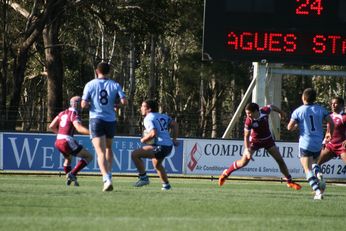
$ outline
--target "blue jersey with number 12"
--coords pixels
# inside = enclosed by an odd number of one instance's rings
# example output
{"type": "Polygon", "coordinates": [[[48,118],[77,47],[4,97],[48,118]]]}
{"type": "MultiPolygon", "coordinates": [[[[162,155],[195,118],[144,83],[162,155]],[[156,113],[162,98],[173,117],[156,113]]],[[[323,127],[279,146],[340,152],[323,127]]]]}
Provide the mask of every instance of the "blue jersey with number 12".
{"type": "Polygon", "coordinates": [[[168,115],[155,112],[156,113],[150,112],[152,113],[147,114],[143,122],[145,128],[149,133],[152,129],[156,129],[157,133],[157,135],[155,139],[156,140],[155,145],[171,146],[174,144],[173,143],[170,136],[169,127],[172,120],[172,118],[168,115]]]}
{"type": "Polygon", "coordinates": [[[323,122],[324,118],[330,114],[325,108],[321,106],[316,104],[311,105],[303,105],[298,108],[293,112],[291,116],[291,120],[294,120],[298,123],[300,135],[299,142],[299,147],[306,150],[313,152],[320,152],[324,135],[323,126],[323,122]]]}
{"type": "Polygon", "coordinates": [[[83,93],[82,99],[88,101],[90,104],[90,113],[89,111],[90,118],[96,118],[101,119],[105,121],[111,122],[116,120],[116,114],[114,109],[116,97],[125,98],[125,95],[119,83],[118,83],[113,80],[105,78],[106,79],[94,79],[88,82],[85,86],[83,93]]]}

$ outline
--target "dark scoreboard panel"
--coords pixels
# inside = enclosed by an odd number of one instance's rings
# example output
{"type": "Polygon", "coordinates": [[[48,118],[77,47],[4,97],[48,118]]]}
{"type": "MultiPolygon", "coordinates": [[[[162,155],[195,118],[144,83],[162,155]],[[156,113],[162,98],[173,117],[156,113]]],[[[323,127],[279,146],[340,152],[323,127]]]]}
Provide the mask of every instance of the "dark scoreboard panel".
{"type": "Polygon", "coordinates": [[[203,48],[203,60],[236,60],[259,61],[264,59],[269,62],[284,63],[309,64],[331,64],[346,65],[346,0],[205,0],[204,25],[203,48]]]}

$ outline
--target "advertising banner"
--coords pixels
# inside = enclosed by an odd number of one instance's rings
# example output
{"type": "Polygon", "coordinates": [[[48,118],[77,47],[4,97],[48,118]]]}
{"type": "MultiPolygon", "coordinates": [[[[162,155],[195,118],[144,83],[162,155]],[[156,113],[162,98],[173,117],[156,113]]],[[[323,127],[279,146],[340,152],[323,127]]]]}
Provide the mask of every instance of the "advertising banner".
{"type": "MultiPolygon", "coordinates": [[[[220,140],[184,139],[184,166],[183,173],[190,175],[200,175],[219,176],[223,170],[228,168],[233,162],[241,158],[244,148],[242,140],[220,140]]],[[[254,153],[253,158],[248,165],[232,173],[232,176],[268,177],[284,177],[281,173],[278,165],[272,157],[263,148],[254,153]]],[[[305,175],[300,163],[298,155],[298,143],[280,142],[275,142],[285,162],[292,177],[297,178],[305,178],[305,175]]],[[[346,167],[341,159],[334,159],[321,166],[322,171],[326,178],[346,178],[346,167]]]]}
{"type": "MultiPolygon", "coordinates": [[[[0,167],[4,170],[22,170],[45,171],[63,171],[63,157],[54,146],[56,136],[52,134],[24,133],[0,133],[0,152],[0,167]]],[[[138,137],[115,137],[113,145],[113,173],[138,173],[131,159],[131,154],[133,150],[141,146],[141,144],[138,137]]],[[[169,156],[165,159],[164,164],[167,172],[181,174],[182,172],[183,142],[180,142],[179,146],[174,148],[169,156]]],[[[99,172],[94,149],[88,136],[77,135],[75,138],[81,144],[93,155],[94,159],[83,171],[92,172],[99,172]]],[[[156,172],[152,164],[150,159],[145,159],[144,162],[147,170],[150,173],[156,172]]],[[[74,158],[72,165],[73,166],[77,163],[78,158],[74,158]]]]}
{"type": "MultiPolygon", "coordinates": [[[[235,161],[241,158],[243,150],[243,140],[237,140],[194,139],[181,139],[179,147],[174,147],[170,156],[165,159],[164,166],[169,174],[205,175],[210,176],[218,176],[235,161]]],[[[0,133],[0,169],[4,170],[39,171],[63,171],[63,157],[54,146],[55,138],[55,134],[21,133],[0,133]]],[[[138,173],[131,159],[131,154],[133,150],[141,146],[139,137],[120,137],[116,136],[113,145],[113,173],[138,173]]],[[[247,166],[232,173],[232,176],[267,177],[283,177],[281,173],[278,165],[275,161],[264,149],[259,149],[253,156],[253,160],[251,160],[247,166]]],[[[275,142],[293,178],[306,178],[300,163],[298,155],[298,143],[284,142],[275,142]]],[[[336,158],[322,165],[321,168],[326,178],[342,179],[346,179],[346,166],[340,159],[336,158]]],[[[75,138],[81,144],[93,155],[94,159],[83,171],[88,172],[99,172],[94,149],[88,136],[77,135],[75,138]]],[[[155,173],[151,160],[145,158],[144,163],[149,173],[155,173]]],[[[75,157],[72,163],[73,167],[79,159],[75,157]]]]}

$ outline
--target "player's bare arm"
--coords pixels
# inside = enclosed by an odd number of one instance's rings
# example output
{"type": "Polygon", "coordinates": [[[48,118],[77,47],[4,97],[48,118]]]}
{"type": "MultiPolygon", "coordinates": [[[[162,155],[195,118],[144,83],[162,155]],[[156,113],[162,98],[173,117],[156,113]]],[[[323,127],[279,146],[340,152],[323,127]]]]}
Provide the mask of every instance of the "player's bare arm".
{"type": "Polygon", "coordinates": [[[298,127],[298,125],[296,121],[294,120],[290,120],[290,121],[287,126],[287,130],[292,131],[296,130],[298,127]]]}
{"type": "Polygon", "coordinates": [[[89,135],[90,134],[89,130],[85,127],[79,122],[78,121],[74,121],[73,124],[76,129],[78,133],[86,135],[89,135]]]}
{"type": "Polygon", "coordinates": [[[121,101],[122,105],[127,105],[128,104],[128,100],[126,98],[122,98],[121,101]]]}
{"type": "Polygon", "coordinates": [[[250,144],[250,137],[251,131],[245,129],[244,132],[244,155],[245,155],[247,159],[251,159],[250,144]]]}
{"type": "Polygon", "coordinates": [[[280,109],[276,106],[275,105],[271,105],[271,109],[276,112],[280,114],[279,115],[281,119],[285,119],[286,117],[286,113],[280,109]]]}
{"type": "Polygon", "coordinates": [[[330,127],[329,123],[327,123],[327,127],[323,142],[324,145],[328,140],[330,140],[332,138],[330,132],[330,127]]]}
{"type": "Polygon", "coordinates": [[[177,142],[178,132],[178,125],[175,120],[172,120],[170,124],[170,126],[172,137],[173,142],[174,146],[178,146],[179,144],[178,140],[177,142]]]}
{"type": "Polygon", "coordinates": [[[59,121],[59,117],[57,117],[59,116],[55,117],[53,121],[50,123],[49,128],[50,129],[56,134],[58,134],[59,121]]]}
{"type": "Polygon", "coordinates": [[[345,139],[342,143],[342,145],[345,149],[346,147],[346,141],[345,139]]]}
{"type": "Polygon", "coordinates": [[[326,123],[327,121],[327,126],[328,128],[325,136],[326,140],[326,141],[330,141],[330,140],[332,137],[334,130],[334,123],[332,118],[328,115],[325,119],[326,123]]]}
{"type": "Polygon", "coordinates": [[[89,102],[85,100],[82,100],[81,103],[81,107],[84,109],[88,109],[89,107],[89,102]]]}
{"type": "Polygon", "coordinates": [[[142,142],[140,143],[145,143],[152,139],[156,137],[157,133],[156,129],[151,129],[153,130],[150,130],[147,134],[142,137],[140,141],[142,142]]]}

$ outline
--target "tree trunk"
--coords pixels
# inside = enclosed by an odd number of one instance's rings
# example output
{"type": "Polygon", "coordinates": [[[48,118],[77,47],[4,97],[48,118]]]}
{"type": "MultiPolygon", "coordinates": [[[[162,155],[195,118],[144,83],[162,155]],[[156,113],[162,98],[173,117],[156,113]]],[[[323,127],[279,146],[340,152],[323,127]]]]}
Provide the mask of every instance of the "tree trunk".
{"type": "Polygon", "coordinates": [[[156,40],[156,36],[152,34],[151,37],[151,44],[150,61],[150,65],[149,82],[148,97],[152,99],[156,97],[156,85],[155,62],[155,56],[156,40]]]}
{"type": "Polygon", "coordinates": [[[128,107],[131,113],[129,119],[130,127],[129,134],[131,135],[135,135],[136,133],[135,128],[136,120],[136,115],[135,115],[137,111],[134,107],[133,101],[134,103],[135,87],[135,47],[133,43],[133,36],[131,36],[129,43],[130,48],[129,61],[129,81],[128,100],[128,107]]]}
{"type": "Polygon", "coordinates": [[[63,77],[64,73],[63,68],[61,53],[61,47],[57,44],[59,44],[59,30],[61,21],[60,20],[64,5],[66,1],[61,1],[54,9],[49,16],[47,21],[46,26],[43,31],[43,38],[45,49],[45,56],[48,81],[47,84],[47,92],[48,96],[47,105],[47,120],[50,121],[54,118],[63,107],[62,103],[63,101],[63,77]]]}
{"type": "Polygon", "coordinates": [[[200,92],[199,90],[200,98],[200,111],[199,126],[199,130],[200,130],[198,135],[204,137],[205,135],[204,130],[205,132],[206,117],[206,106],[204,90],[204,85],[203,72],[201,72],[200,87],[200,92]]]}
{"type": "Polygon", "coordinates": [[[14,74],[13,83],[13,91],[10,103],[8,114],[8,122],[5,127],[9,129],[15,130],[18,114],[18,109],[20,101],[21,95],[22,85],[24,78],[24,74],[28,57],[28,48],[23,48],[19,49],[18,54],[15,60],[14,74]]]}
{"type": "MultiPolygon", "coordinates": [[[[30,15],[27,25],[23,38],[24,37],[19,46],[16,58],[15,59],[13,75],[13,92],[11,96],[9,108],[8,118],[9,122],[4,126],[8,129],[15,130],[18,116],[19,105],[21,97],[22,83],[23,85],[25,71],[28,58],[28,54],[29,50],[34,42],[38,39],[39,35],[41,35],[45,25],[47,19],[51,12],[62,0],[48,0],[44,12],[33,21],[33,19],[30,15]]],[[[36,1],[33,8],[37,7],[36,1]]],[[[36,8],[31,11],[36,13],[36,8]]]]}
{"type": "Polygon", "coordinates": [[[7,42],[8,26],[7,21],[8,17],[7,12],[7,5],[5,4],[5,0],[3,0],[2,23],[3,21],[2,30],[2,38],[3,42],[2,47],[2,55],[3,53],[2,60],[2,64],[1,66],[2,70],[0,73],[1,83],[0,81],[1,86],[0,107],[0,127],[3,128],[5,124],[7,111],[6,109],[7,93],[7,89],[8,69],[8,47],[7,42]]]}
{"type": "Polygon", "coordinates": [[[214,75],[212,79],[211,78],[211,83],[212,97],[211,102],[212,112],[211,110],[212,129],[211,138],[217,138],[218,126],[218,114],[217,105],[218,99],[217,101],[218,89],[218,85],[214,75]]]}

